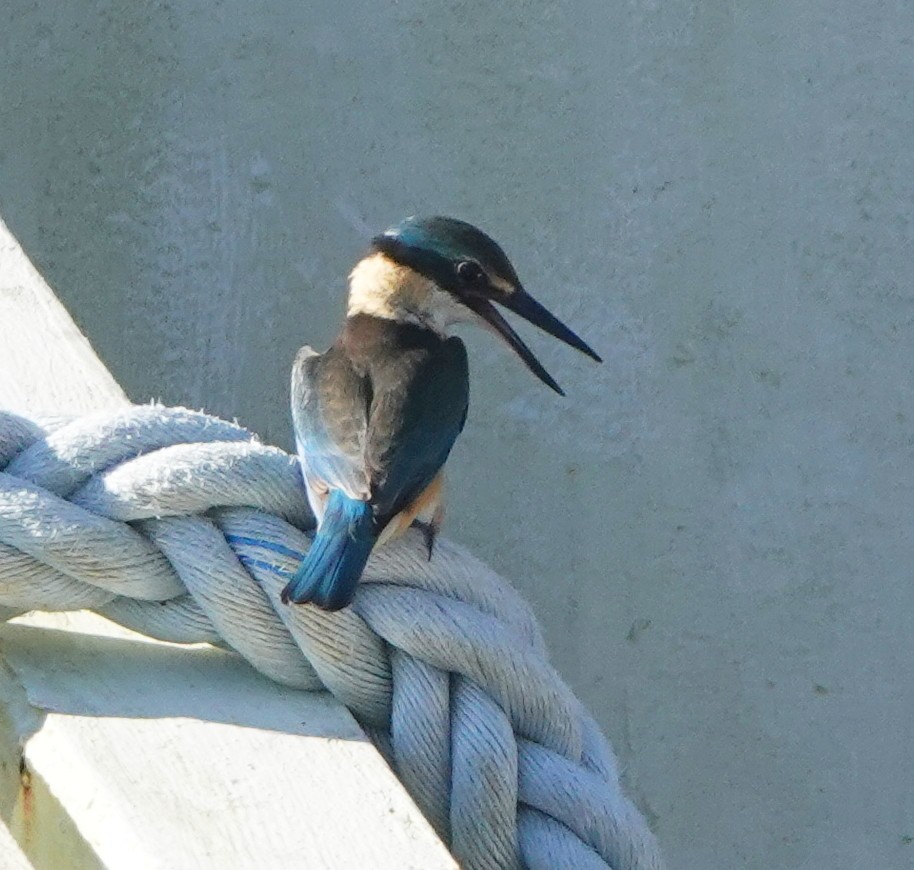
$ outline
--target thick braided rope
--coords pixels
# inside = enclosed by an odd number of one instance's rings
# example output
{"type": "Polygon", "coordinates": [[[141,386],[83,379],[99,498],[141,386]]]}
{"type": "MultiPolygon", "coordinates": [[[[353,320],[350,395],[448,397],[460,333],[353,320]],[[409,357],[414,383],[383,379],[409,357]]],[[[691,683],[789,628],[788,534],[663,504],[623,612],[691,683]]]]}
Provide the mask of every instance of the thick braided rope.
{"type": "Polygon", "coordinates": [[[167,641],[216,643],[231,648],[274,681],[304,689],[328,688],[355,715],[388,758],[416,802],[465,868],[603,868],[643,870],[662,867],[654,837],[620,788],[614,755],[592,719],[547,662],[540,631],[528,606],[513,589],[465,551],[442,539],[428,562],[418,534],[411,533],[373,554],[352,607],[337,613],[280,604],[279,592],[307,549],[312,522],[294,457],[262,444],[236,425],[189,410],[147,406],[67,420],[37,422],[0,412],[0,617],[32,610],[92,609],[123,625],[167,641]]]}

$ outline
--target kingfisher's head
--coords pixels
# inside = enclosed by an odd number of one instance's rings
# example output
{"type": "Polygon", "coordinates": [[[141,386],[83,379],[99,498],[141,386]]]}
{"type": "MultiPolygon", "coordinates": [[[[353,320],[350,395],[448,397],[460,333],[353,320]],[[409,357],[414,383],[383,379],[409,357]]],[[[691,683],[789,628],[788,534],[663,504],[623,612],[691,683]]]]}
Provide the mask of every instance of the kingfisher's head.
{"type": "Polygon", "coordinates": [[[497,303],[521,316],[536,326],[599,362],[600,358],[586,343],[524,290],[515,270],[500,246],[484,232],[467,223],[451,217],[410,217],[373,239],[369,253],[357,265],[350,277],[349,316],[360,313],[417,323],[442,333],[451,323],[472,322],[486,326],[505,341],[540,379],[558,393],[561,389],[493,304],[497,303]]]}

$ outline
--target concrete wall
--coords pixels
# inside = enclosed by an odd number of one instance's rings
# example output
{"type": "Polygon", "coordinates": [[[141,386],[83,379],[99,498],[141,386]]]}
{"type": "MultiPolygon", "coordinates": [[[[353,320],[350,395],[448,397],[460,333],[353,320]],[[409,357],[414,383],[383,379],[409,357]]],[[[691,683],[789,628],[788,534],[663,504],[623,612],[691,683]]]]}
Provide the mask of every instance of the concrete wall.
{"type": "Polygon", "coordinates": [[[906,4],[811,0],[805,3],[657,2],[390,3],[114,2],[5,2],[0,31],[0,211],[132,397],[207,407],[288,446],[287,369],[299,343],[328,344],[341,314],[345,275],[371,232],[415,211],[451,213],[479,223],[503,243],[530,289],[605,354],[601,368],[539,334],[530,340],[569,394],[559,400],[485,336],[470,336],[474,382],[470,421],[452,460],[449,531],[522,587],[543,619],[557,665],[599,717],[623,758],[633,792],[654,823],[673,868],[902,868],[914,862],[913,534],[914,494],[914,255],[911,220],[914,209],[914,21],[906,4]]]}

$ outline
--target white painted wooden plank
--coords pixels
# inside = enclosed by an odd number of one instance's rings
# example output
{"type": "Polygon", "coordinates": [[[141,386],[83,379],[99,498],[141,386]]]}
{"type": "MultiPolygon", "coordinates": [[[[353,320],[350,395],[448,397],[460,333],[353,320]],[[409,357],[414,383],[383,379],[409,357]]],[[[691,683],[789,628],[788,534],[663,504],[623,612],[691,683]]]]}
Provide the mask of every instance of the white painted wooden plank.
{"type": "Polygon", "coordinates": [[[4,223],[0,218],[0,407],[13,411],[38,413],[75,414],[128,404],[127,397],[93,351],[90,345],[38,273],[4,223]]]}
{"type": "MultiPolygon", "coordinates": [[[[0,652],[7,667],[0,669],[0,811],[35,868],[292,868],[455,868],[452,858],[347,711],[327,694],[301,693],[268,682],[238,659],[215,649],[178,647],[141,638],[92,614],[35,614],[0,628],[0,652]]],[[[127,399],[4,226],[0,223],[0,407],[30,413],[76,413],[122,405],[127,399]]]]}
{"type": "MultiPolygon", "coordinates": [[[[338,707],[330,696],[280,688],[250,669],[239,670],[236,658],[216,649],[195,649],[14,625],[0,626],[0,653],[24,690],[30,707],[45,719],[25,750],[26,773],[31,777],[32,814],[66,814],[70,821],[66,846],[58,854],[76,853],[87,844],[105,867],[168,868],[431,867],[449,866],[449,857],[403,791],[389,788],[390,771],[352,719],[342,731],[338,707]]],[[[25,838],[21,800],[13,831],[25,838]]]]}

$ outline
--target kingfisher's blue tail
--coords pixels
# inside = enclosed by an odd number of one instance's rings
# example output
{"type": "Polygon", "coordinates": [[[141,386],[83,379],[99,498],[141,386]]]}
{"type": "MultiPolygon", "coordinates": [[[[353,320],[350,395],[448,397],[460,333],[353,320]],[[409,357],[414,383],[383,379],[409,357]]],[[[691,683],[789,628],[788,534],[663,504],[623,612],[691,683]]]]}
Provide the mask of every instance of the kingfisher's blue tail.
{"type": "Polygon", "coordinates": [[[355,589],[377,537],[374,527],[371,504],[350,498],[338,490],[331,490],[323,519],[310,549],[293,578],[280,595],[284,603],[297,603],[311,602],[326,610],[338,610],[348,605],[354,596],[355,589]]]}

